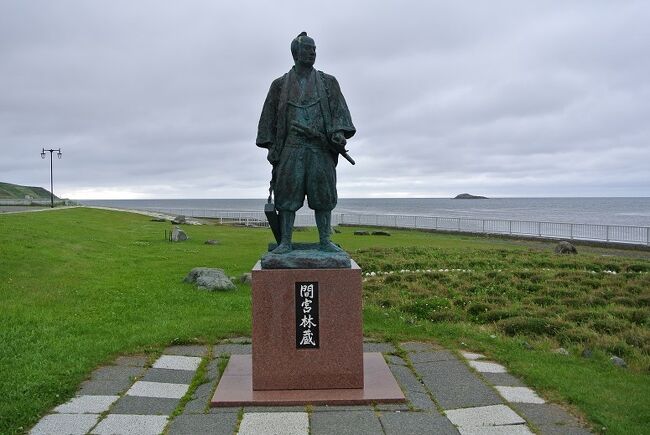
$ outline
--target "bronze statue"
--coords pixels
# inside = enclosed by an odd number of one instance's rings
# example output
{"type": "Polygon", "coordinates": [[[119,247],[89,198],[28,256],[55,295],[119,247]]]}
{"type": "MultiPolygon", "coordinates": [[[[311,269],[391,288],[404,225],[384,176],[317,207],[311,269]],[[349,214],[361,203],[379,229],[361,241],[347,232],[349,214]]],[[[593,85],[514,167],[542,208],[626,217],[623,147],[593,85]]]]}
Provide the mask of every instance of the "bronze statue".
{"type": "Polygon", "coordinates": [[[331,225],[331,213],[337,202],[336,179],[336,167],[339,153],[354,165],[345,148],[346,140],[352,137],[356,131],[338,83],[334,77],[313,68],[316,57],[316,47],[313,39],[303,32],[291,42],[291,51],[295,64],[288,73],[273,81],[263,106],[256,142],[257,146],[268,149],[267,159],[273,165],[271,190],[275,198],[275,209],[279,214],[279,231],[274,231],[279,244],[271,253],[284,254],[292,251],[292,234],[296,211],[302,207],[306,195],[309,208],[314,210],[320,239],[319,250],[329,252],[338,252],[342,250],[330,241],[331,225]]]}

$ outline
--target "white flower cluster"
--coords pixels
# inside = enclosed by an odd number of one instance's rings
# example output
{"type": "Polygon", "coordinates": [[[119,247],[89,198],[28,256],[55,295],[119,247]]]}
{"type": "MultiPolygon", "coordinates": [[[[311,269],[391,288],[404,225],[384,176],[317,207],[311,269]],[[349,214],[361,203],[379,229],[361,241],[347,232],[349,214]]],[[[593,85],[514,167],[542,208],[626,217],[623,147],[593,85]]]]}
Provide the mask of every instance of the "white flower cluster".
{"type": "Polygon", "coordinates": [[[415,270],[403,269],[399,271],[380,271],[374,272],[376,271],[368,272],[362,274],[367,277],[372,277],[384,275],[390,275],[396,273],[406,274],[411,273],[423,273],[442,272],[440,273],[449,272],[474,272],[470,269],[436,269],[438,270],[432,269],[417,269],[415,270]]]}

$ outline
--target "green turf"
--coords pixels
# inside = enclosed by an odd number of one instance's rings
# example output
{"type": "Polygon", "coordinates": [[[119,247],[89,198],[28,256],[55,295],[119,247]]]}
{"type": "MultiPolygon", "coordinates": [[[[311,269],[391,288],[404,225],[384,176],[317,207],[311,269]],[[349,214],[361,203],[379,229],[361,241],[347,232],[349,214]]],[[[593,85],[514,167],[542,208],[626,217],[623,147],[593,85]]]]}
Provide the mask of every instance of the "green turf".
{"type": "MultiPolygon", "coordinates": [[[[597,428],[606,427],[608,433],[643,433],[650,425],[650,377],[648,373],[648,273],[648,253],[581,248],[578,257],[559,257],[552,253],[552,244],[480,237],[391,230],[392,236],[354,236],[350,227],[333,237],[357,259],[367,273],[423,269],[466,269],[462,271],[397,273],[366,278],[364,285],[364,333],[391,340],[413,339],[438,341],[456,349],[479,350],[499,360],[548,398],[568,403],[584,413],[597,428]],[[607,360],[611,352],[621,353],[631,367],[627,369],[614,368],[607,360]],[[577,355],[586,344],[594,349],[594,356],[587,360],[577,355]],[[564,358],[549,351],[561,344],[572,353],[564,358]]],[[[269,230],[208,225],[184,227],[191,239],[182,243],[167,243],[163,234],[171,225],[133,214],[79,208],[0,216],[0,374],[0,433],[18,433],[32,426],[46,411],[68,399],[94,368],[124,353],[148,352],[154,355],[170,343],[209,342],[229,336],[250,335],[250,288],[240,284],[235,292],[206,293],[181,282],[190,269],[197,266],[222,267],[232,277],[249,271],[271,238],[269,230]],[[206,239],[219,239],[220,245],[203,245],[206,239]]],[[[296,241],[314,241],[317,235],[313,230],[296,232],[296,241]]]]}

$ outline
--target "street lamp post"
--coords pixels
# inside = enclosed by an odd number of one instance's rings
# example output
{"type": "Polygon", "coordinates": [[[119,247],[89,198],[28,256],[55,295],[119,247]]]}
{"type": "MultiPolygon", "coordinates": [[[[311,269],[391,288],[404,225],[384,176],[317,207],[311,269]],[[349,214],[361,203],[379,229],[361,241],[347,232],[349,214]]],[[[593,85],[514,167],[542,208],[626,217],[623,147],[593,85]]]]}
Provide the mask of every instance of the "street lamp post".
{"type": "Polygon", "coordinates": [[[45,159],[46,155],[46,151],[49,151],[50,155],[50,172],[51,190],[50,188],[51,196],[51,208],[54,208],[53,182],[53,172],[52,155],[56,150],[57,154],[57,158],[61,159],[62,155],[61,149],[44,149],[43,147],[41,154],[41,159],[45,159]]]}

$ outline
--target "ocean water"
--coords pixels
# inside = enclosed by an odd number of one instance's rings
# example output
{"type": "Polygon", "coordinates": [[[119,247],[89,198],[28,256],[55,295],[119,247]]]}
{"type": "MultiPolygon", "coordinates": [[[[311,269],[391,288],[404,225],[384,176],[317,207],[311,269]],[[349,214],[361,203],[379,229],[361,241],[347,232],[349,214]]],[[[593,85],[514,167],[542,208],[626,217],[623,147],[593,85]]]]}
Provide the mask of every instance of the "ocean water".
{"type": "MultiPolygon", "coordinates": [[[[555,222],[641,226],[650,226],[650,198],[617,198],[499,198],[468,200],[437,198],[365,198],[361,199],[345,198],[339,200],[335,213],[388,214],[489,219],[504,219],[555,222]]],[[[133,209],[145,208],[210,209],[242,211],[262,211],[266,199],[150,199],[148,200],[78,200],[81,204],[133,209]]],[[[312,213],[305,205],[298,213],[312,213]]]]}

